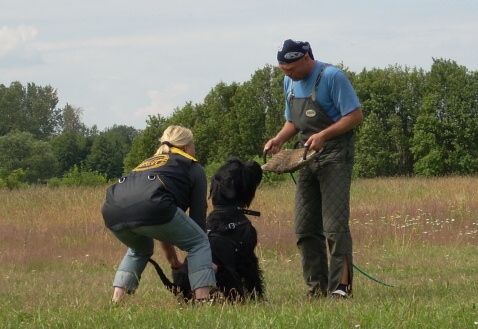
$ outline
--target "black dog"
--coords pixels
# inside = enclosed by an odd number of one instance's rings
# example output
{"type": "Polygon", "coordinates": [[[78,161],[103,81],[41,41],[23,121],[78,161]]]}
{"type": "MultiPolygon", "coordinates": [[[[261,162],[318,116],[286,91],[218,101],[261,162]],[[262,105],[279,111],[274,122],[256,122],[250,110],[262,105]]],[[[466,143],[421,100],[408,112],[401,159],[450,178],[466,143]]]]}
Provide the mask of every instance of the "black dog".
{"type": "MultiPolygon", "coordinates": [[[[247,210],[255,196],[256,190],[262,178],[262,170],[259,164],[253,161],[243,162],[236,158],[230,158],[212,177],[209,196],[212,200],[213,209],[207,218],[208,235],[212,252],[213,263],[219,267],[216,276],[216,288],[228,301],[242,301],[246,299],[257,299],[262,300],[264,296],[264,285],[262,271],[259,266],[259,262],[254,250],[257,244],[257,231],[245,214],[259,216],[259,212],[247,210]]],[[[191,299],[193,295],[189,284],[186,258],[182,267],[173,271],[173,282],[171,283],[164,274],[156,262],[149,260],[155,267],[161,279],[169,290],[187,300],[191,299]]]]}

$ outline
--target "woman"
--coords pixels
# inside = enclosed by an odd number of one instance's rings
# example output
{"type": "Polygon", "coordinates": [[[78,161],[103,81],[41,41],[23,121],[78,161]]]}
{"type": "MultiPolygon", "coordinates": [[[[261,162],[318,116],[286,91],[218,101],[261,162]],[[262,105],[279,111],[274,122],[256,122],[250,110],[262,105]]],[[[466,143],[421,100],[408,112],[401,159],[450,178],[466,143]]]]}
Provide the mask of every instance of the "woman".
{"type": "Polygon", "coordinates": [[[137,289],[141,276],[154,249],[154,240],[158,240],[172,269],[181,267],[174,245],[188,253],[189,280],[196,299],[203,300],[209,298],[209,287],[215,285],[215,277],[212,266],[211,250],[205,230],[205,222],[207,207],[207,180],[204,170],[195,158],[195,148],[192,131],[180,126],[169,126],[160,138],[161,144],[154,156],[143,161],[140,165],[107,189],[106,200],[102,208],[102,214],[106,225],[118,239],[128,247],[127,251],[116,273],[113,284],[114,290],[112,302],[116,303],[122,299],[126,293],[131,294],[137,289]],[[189,208],[189,216],[184,213],[189,208]]]}

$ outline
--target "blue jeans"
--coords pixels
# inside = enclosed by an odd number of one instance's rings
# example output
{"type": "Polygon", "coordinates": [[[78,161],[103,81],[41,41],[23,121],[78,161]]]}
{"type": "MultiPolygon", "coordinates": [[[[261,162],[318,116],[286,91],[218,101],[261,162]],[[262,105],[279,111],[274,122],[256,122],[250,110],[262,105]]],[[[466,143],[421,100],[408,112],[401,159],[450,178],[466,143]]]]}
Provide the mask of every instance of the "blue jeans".
{"type": "Polygon", "coordinates": [[[207,235],[197,224],[180,209],[178,208],[173,220],[165,224],[150,226],[143,226],[112,232],[128,249],[117,271],[114,279],[113,286],[125,288],[129,293],[133,293],[139,285],[141,275],[154,251],[154,239],[171,244],[188,253],[188,261],[189,279],[192,290],[202,287],[212,286],[215,285],[215,276],[212,267],[212,260],[211,251],[207,235]]]}

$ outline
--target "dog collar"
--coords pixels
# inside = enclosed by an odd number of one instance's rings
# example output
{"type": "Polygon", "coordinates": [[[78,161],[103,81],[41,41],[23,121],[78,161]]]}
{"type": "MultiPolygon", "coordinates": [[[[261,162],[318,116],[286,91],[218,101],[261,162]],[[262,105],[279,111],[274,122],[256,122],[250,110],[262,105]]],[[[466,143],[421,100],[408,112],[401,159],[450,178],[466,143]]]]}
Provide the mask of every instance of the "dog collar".
{"type": "Polygon", "coordinates": [[[258,211],[257,211],[245,209],[242,208],[243,213],[249,215],[255,216],[259,216],[262,214],[258,211]]]}
{"type": "Polygon", "coordinates": [[[259,217],[262,214],[258,211],[257,211],[241,208],[243,207],[228,205],[213,205],[214,209],[215,210],[222,211],[232,209],[240,211],[245,214],[259,217]]]}

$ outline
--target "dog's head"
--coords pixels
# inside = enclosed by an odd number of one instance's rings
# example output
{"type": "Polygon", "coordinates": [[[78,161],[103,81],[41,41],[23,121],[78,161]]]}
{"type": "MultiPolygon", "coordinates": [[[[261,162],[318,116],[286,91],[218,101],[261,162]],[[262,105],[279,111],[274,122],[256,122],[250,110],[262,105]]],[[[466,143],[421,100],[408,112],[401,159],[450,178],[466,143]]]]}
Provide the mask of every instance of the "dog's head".
{"type": "Polygon", "coordinates": [[[213,176],[211,180],[209,197],[211,198],[214,205],[236,205],[240,207],[249,207],[255,195],[256,190],[262,179],[262,170],[260,165],[254,161],[250,161],[244,162],[236,158],[229,158],[225,164],[219,168],[213,176]]]}

